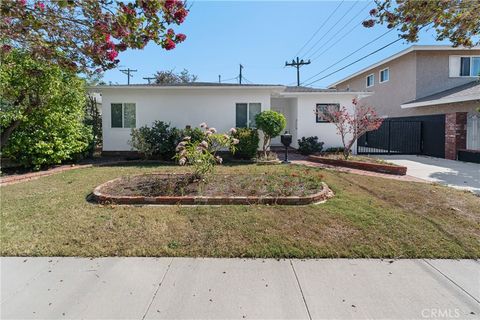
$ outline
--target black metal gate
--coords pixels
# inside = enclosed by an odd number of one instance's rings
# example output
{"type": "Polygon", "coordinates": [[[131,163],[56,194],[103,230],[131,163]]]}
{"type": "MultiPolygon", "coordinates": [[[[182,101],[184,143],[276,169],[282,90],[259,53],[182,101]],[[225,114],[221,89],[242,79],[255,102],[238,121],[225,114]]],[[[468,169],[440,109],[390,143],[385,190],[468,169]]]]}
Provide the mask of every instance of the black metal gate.
{"type": "Polygon", "coordinates": [[[422,121],[412,120],[399,120],[391,119],[383,122],[379,129],[367,133],[358,139],[357,144],[357,154],[420,154],[423,152],[422,135],[422,121]]]}

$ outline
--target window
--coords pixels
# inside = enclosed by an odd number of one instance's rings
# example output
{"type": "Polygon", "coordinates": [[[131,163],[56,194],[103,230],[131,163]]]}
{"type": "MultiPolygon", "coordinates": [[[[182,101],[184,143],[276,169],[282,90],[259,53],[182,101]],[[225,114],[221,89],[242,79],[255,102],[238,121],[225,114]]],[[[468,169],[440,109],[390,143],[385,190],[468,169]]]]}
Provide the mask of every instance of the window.
{"type": "Polygon", "coordinates": [[[373,86],[374,84],[374,80],[375,82],[374,78],[375,78],[374,74],[373,74],[366,76],[366,86],[367,88],[373,86]]]}
{"type": "Polygon", "coordinates": [[[111,128],[136,128],[136,105],[133,103],[111,103],[111,128]]]}
{"type": "Polygon", "coordinates": [[[380,83],[381,83],[389,81],[389,68],[386,68],[380,71],[380,83]]]}
{"type": "Polygon", "coordinates": [[[325,123],[330,122],[326,120],[318,113],[321,112],[326,112],[330,106],[334,106],[336,110],[338,110],[340,109],[340,105],[339,104],[332,103],[328,104],[317,104],[316,107],[317,112],[316,113],[316,122],[319,123],[325,123]]]}
{"type": "Polygon", "coordinates": [[[449,59],[450,63],[449,72],[450,77],[476,77],[480,76],[480,56],[450,56],[449,59]]]}
{"type": "Polygon", "coordinates": [[[467,118],[467,137],[466,145],[467,149],[474,150],[480,150],[480,115],[479,113],[475,113],[471,112],[473,113],[468,113],[467,118]]]}
{"type": "Polygon", "coordinates": [[[255,116],[261,112],[261,103],[236,103],[236,127],[240,128],[251,127],[256,127],[255,120],[255,116]]]}

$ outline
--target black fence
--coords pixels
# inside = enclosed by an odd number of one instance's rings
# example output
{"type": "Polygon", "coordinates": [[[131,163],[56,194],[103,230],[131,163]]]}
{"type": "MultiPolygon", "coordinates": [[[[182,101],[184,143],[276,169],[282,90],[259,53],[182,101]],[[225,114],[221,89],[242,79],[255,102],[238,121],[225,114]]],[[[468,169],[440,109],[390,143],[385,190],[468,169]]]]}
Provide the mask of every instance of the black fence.
{"type": "Polygon", "coordinates": [[[422,121],[407,121],[385,120],[379,129],[374,131],[368,132],[357,140],[357,152],[360,154],[418,154],[422,153],[422,121]]]}
{"type": "Polygon", "coordinates": [[[357,153],[362,154],[422,154],[437,157],[444,157],[445,133],[445,115],[433,115],[429,116],[423,116],[399,118],[386,119],[378,130],[372,131],[367,133],[358,139],[357,144],[357,153]]]}

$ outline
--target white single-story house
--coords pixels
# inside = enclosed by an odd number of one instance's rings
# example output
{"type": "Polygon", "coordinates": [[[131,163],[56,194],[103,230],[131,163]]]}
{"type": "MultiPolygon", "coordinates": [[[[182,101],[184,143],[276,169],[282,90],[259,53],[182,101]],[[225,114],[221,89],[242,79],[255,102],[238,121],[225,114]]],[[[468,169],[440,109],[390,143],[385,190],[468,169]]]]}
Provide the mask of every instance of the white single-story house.
{"type": "MultiPolygon", "coordinates": [[[[284,114],[287,120],[287,129],[293,136],[293,147],[298,148],[297,139],[310,136],[318,136],[319,140],[324,142],[324,148],[341,146],[341,141],[333,124],[325,122],[316,116],[315,110],[328,105],[337,104],[353,109],[352,99],[362,97],[366,92],[338,91],[334,89],[319,89],[303,87],[291,87],[280,85],[266,85],[203,83],[191,83],[187,84],[161,85],[112,85],[91,87],[91,92],[100,93],[102,97],[103,139],[103,152],[117,152],[132,151],[129,144],[131,129],[146,125],[150,126],[156,120],[167,122],[176,128],[195,127],[203,122],[223,133],[234,127],[246,127],[254,125],[253,119],[258,112],[272,109],[284,114]]],[[[280,138],[272,140],[272,145],[280,145],[280,138]]]]}

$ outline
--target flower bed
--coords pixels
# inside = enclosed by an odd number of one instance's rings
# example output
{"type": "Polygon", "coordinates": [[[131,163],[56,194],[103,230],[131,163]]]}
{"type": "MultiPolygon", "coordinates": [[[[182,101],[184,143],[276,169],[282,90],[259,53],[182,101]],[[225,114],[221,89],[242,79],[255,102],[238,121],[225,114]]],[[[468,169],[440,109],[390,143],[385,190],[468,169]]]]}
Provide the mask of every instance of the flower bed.
{"type": "Polygon", "coordinates": [[[347,160],[339,158],[319,156],[309,156],[308,159],[309,161],[321,163],[330,165],[334,166],[338,166],[351,168],[369,171],[383,173],[398,175],[406,175],[407,167],[391,164],[381,161],[367,161],[347,160]]]}
{"type": "Polygon", "coordinates": [[[122,177],[107,182],[97,187],[92,194],[95,201],[102,203],[127,204],[206,204],[210,205],[227,204],[240,204],[244,205],[257,204],[302,205],[319,202],[332,197],[333,193],[325,183],[321,181],[321,174],[305,176],[294,173],[285,173],[283,174],[230,175],[213,175],[207,183],[193,179],[192,175],[184,174],[153,174],[122,177]]]}

